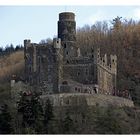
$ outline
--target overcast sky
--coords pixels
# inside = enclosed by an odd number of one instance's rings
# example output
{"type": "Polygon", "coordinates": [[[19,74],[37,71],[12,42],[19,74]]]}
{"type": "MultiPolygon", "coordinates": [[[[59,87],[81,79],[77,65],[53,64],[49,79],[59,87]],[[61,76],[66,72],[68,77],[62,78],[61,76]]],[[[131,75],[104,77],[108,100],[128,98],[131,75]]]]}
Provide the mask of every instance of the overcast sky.
{"type": "Polygon", "coordinates": [[[57,35],[57,28],[58,14],[61,12],[70,11],[75,13],[76,17],[76,19],[77,27],[81,27],[85,25],[86,24],[92,25],[93,24],[97,21],[101,21],[105,20],[109,21],[118,16],[129,19],[131,18],[135,20],[140,20],[140,6],[0,6],[0,46],[6,46],[6,44],[14,44],[14,46],[19,44],[23,44],[23,40],[26,39],[31,39],[32,41],[33,42],[38,43],[41,39],[52,38],[56,35],[57,35]]]}

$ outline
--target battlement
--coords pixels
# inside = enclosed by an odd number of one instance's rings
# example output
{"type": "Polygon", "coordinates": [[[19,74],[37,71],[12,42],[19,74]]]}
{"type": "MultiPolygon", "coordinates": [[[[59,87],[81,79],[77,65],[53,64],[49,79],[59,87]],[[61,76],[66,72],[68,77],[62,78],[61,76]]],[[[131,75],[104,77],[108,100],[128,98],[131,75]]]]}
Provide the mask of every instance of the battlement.
{"type": "Polygon", "coordinates": [[[24,40],[24,45],[30,44],[31,42],[31,40],[27,39],[24,40]]]}
{"type": "Polygon", "coordinates": [[[59,16],[59,20],[62,21],[69,21],[67,20],[75,21],[75,14],[71,12],[62,12],[64,13],[60,13],[59,16]]]}
{"type": "Polygon", "coordinates": [[[117,70],[117,59],[116,55],[110,55],[110,64],[108,64],[107,60],[107,56],[105,53],[104,57],[99,57],[98,60],[98,65],[110,73],[115,74],[116,74],[117,70]]]}

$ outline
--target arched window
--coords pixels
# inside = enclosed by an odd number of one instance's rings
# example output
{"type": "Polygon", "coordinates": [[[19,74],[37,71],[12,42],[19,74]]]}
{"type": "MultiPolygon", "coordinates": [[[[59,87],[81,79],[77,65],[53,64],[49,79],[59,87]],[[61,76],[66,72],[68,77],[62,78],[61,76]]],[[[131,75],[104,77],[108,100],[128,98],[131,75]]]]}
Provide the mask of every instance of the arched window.
{"type": "Polygon", "coordinates": [[[77,91],[77,87],[75,87],[75,91],[77,91]]]}
{"type": "Polygon", "coordinates": [[[69,61],[67,59],[67,64],[69,64],[69,61]]]}
{"type": "Polygon", "coordinates": [[[63,81],[62,84],[64,85],[68,85],[68,82],[67,81],[63,81]]]}
{"type": "Polygon", "coordinates": [[[79,93],[81,91],[79,87],[78,90],[79,93]]]}
{"type": "Polygon", "coordinates": [[[83,91],[86,93],[89,91],[86,89],[83,91]]]}

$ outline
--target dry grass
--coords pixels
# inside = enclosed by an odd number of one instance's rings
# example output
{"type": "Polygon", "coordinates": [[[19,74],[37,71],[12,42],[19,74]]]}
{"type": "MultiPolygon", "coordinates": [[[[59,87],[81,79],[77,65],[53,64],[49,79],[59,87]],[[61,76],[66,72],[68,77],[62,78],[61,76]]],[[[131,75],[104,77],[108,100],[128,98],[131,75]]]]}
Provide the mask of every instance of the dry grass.
{"type": "Polygon", "coordinates": [[[24,53],[23,51],[19,51],[17,52],[16,52],[8,56],[4,56],[3,58],[0,58],[0,80],[5,79],[9,79],[7,78],[11,77],[11,75],[16,74],[20,72],[24,69],[24,53]]]}

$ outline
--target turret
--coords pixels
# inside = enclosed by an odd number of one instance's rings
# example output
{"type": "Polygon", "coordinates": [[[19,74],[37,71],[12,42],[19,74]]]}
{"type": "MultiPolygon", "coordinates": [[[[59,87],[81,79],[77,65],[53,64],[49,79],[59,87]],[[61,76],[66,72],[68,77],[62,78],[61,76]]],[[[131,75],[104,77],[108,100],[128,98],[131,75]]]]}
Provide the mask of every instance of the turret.
{"type": "Polygon", "coordinates": [[[26,48],[30,46],[31,40],[27,39],[25,39],[24,42],[24,48],[26,48]]]}
{"type": "Polygon", "coordinates": [[[31,40],[27,39],[25,39],[24,42],[24,57],[26,60],[27,53],[28,51],[27,50],[31,43],[31,40]]]}
{"type": "Polygon", "coordinates": [[[76,39],[76,25],[75,18],[75,14],[71,12],[63,12],[65,13],[61,13],[59,14],[58,29],[58,38],[62,38],[60,39],[64,42],[70,41],[74,41],[75,43],[76,39]]]}
{"type": "Polygon", "coordinates": [[[95,64],[99,63],[100,57],[100,48],[99,47],[95,47],[94,50],[94,62],[95,64]]]}
{"type": "Polygon", "coordinates": [[[111,60],[111,71],[113,75],[114,73],[113,80],[114,94],[116,94],[117,84],[117,56],[116,55],[112,55],[110,56],[111,60]]]}
{"type": "Polygon", "coordinates": [[[53,76],[54,76],[53,81],[54,89],[53,87],[54,93],[58,93],[59,91],[59,84],[61,81],[63,73],[63,64],[62,66],[63,62],[63,57],[61,51],[61,39],[59,38],[54,38],[53,41],[53,46],[55,49],[54,53],[55,52],[54,58],[55,62],[54,60],[54,68],[53,72],[54,70],[53,76]]]}
{"type": "Polygon", "coordinates": [[[61,39],[59,38],[54,38],[53,40],[53,44],[54,48],[60,49],[61,47],[61,39]]]}
{"type": "Polygon", "coordinates": [[[116,75],[117,73],[117,56],[116,55],[112,55],[110,56],[111,62],[111,69],[112,73],[116,75]]]}
{"type": "Polygon", "coordinates": [[[76,29],[75,14],[71,12],[64,12],[59,14],[58,29],[58,38],[61,38],[62,43],[62,47],[64,59],[66,61],[72,57],[77,57],[76,39],[76,29]]]}

